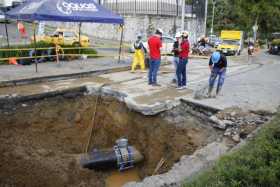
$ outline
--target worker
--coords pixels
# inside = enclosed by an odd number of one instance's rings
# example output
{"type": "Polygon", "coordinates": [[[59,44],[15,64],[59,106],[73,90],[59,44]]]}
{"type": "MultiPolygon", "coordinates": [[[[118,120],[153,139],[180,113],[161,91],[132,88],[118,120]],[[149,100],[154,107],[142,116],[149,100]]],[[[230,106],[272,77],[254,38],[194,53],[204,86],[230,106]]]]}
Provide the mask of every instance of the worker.
{"type": "Polygon", "coordinates": [[[179,44],[181,36],[181,33],[177,32],[175,36],[176,40],[173,45],[173,51],[172,49],[173,55],[173,63],[175,71],[174,76],[172,80],[173,83],[177,83],[177,75],[176,70],[177,72],[177,66],[179,62],[179,44]]]}
{"type": "Polygon", "coordinates": [[[204,48],[206,47],[207,40],[206,39],[204,36],[202,36],[198,43],[200,44],[198,45],[204,48]]]}
{"type": "Polygon", "coordinates": [[[159,69],[161,61],[161,52],[160,50],[162,46],[162,37],[163,31],[159,28],[158,28],[155,33],[155,34],[150,37],[148,41],[148,44],[150,52],[149,69],[148,80],[148,84],[154,86],[160,86],[157,82],[157,73],[159,69]]]}
{"type": "Polygon", "coordinates": [[[212,97],[211,93],[213,89],[217,76],[219,76],[218,81],[216,92],[216,96],[218,96],[219,95],[221,90],[224,83],[226,72],[227,64],[227,60],[226,56],[217,51],[212,54],[209,61],[209,66],[211,73],[209,80],[209,86],[208,93],[208,97],[212,97]]]}
{"type": "Polygon", "coordinates": [[[145,59],[144,52],[146,55],[147,51],[143,44],[142,39],[142,35],[139,34],[137,37],[137,39],[134,44],[135,53],[134,54],[132,66],[131,72],[133,73],[135,72],[135,68],[139,65],[141,68],[142,72],[146,72],[145,69],[145,59]]]}
{"type": "Polygon", "coordinates": [[[182,41],[179,45],[179,62],[178,64],[176,74],[177,72],[177,89],[182,90],[182,89],[186,89],[187,78],[186,73],[186,66],[188,62],[189,48],[190,47],[188,39],[188,33],[187,31],[183,31],[182,34],[182,41]]]}

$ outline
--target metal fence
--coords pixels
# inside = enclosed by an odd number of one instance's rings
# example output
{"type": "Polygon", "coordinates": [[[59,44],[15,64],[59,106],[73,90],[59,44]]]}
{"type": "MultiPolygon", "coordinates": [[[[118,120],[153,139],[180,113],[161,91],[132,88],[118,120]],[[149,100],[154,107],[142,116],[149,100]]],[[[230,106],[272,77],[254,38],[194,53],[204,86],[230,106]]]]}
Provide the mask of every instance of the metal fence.
{"type": "Polygon", "coordinates": [[[100,3],[104,6],[118,13],[123,15],[132,14],[137,14],[154,15],[175,16],[181,15],[180,14],[181,10],[179,2],[180,0],[101,0],[100,3]]]}
{"type": "MultiPolygon", "coordinates": [[[[146,15],[172,16],[180,16],[181,14],[181,6],[182,0],[97,0],[97,3],[98,2],[107,8],[113,11],[123,15],[139,14],[146,15]]],[[[204,19],[205,13],[205,5],[206,0],[192,0],[191,3],[186,5],[185,11],[187,15],[191,15],[195,14],[197,18],[204,19]]]]}
{"type": "Polygon", "coordinates": [[[205,17],[205,12],[206,0],[192,0],[192,5],[191,3],[193,15],[194,14],[196,15],[198,19],[204,19],[205,17]]]}

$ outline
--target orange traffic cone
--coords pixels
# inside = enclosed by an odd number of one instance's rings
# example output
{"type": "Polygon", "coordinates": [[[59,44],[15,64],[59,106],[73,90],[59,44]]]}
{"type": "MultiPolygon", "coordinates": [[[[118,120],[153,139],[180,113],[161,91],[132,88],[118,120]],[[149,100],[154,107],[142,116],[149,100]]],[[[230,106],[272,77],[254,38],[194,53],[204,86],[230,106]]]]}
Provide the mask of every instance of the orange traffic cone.
{"type": "Polygon", "coordinates": [[[16,62],[16,58],[12,57],[13,58],[9,58],[9,64],[12,65],[18,65],[17,60],[16,62]]]}

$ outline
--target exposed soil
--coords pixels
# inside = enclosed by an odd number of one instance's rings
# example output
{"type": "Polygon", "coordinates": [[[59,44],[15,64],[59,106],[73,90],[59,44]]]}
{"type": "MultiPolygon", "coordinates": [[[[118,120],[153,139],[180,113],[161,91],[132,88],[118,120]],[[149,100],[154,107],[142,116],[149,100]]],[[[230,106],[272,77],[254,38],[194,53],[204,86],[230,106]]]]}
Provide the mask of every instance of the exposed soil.
{"type": "MultiPolygon", "coordinates": [[[[86,143],[90,132],[92,115],[95,103],[95,97],[71,94],[38,101],[31,101],[23,103],[13,104],[11,103],[0,107],[0,139],[1,143],[0,148],[0,185],[35,187],[48,186],[56,187],[67,186],[105,186],[105,179],[111,172],[98,172],[81,168],[79,164],[80,154],[84,152],[86,143]]],[[[178,116],[178,113],[170,111],[153,117],[148,117],[128,110],[126,105],[108,97],[104,97],[100,102],[98,109],[94,134],[91,144],[91,149],[96,148],[107,148],[113,146],[116,139],[121,137],[125,137],[129,139],[129,143],[134,146],[144,155],[145,159],[138,167],[141,177],[151,175],[159,160],[163,157],[167,160],[158,173],[166,172],[182,155],[193,153],[196,149],[215,139],[218,133],[204,122],[194,118],[190,114],[186,113],[182,116],[178,116]]]]}
{"type": "Polygon", "coordinates": [[[185,112],[182,117],[176,110],[163,113],[153,117],[145,116],[129,110],[123,103],[117,102],[113,99],[108,97],[102,99],[102,105],[100,105],[98,114],[97,115],[97,122],[95,127],[94,136],[91,147],[98,148],[102,148],[102,146],[109,147],[113,146],[115,144],[115,140],[121,137],[124,137],[128,139],[130,144],[135,146],[145,157],[144,161],[140,167],[140,176],[143,177],[152,174],[158,163],[163,157],[166,161],[165,164],[159,171],[160,174],[169,170],[173,163],[178,161],[182,155],[191,154],[198,148],[214,140],[217,136],[218,132],[204,122],[198,119],[193,117],[189,114],[185,112]],[[181,119],[176,121],[179,116],[181,119]]]}

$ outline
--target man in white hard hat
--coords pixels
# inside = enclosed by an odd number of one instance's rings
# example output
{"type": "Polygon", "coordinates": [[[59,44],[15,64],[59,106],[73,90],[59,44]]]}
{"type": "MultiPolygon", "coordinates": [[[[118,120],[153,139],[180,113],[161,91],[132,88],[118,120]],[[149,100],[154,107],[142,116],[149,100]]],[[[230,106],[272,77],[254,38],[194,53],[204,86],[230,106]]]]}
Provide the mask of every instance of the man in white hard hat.
{"type": "Polygon", "coordinates": [[[177,83],[177,76],[176,72],[177,70],[177,66],[179,62],[179,42],[181,37],[181,33],[179,31],[175,36],[176,40],[173,45],[173,51],[172,49],[173,55],[173,63],[175,70],[174,76],[172,81],[173,83],[177,83]]]}
{"type": "Polygon", "coordinates": [[[161,56],[160,49],[162,46],[162,39],[161,39],[163,32],[161,29],[157,29],[154,35],[153,35],[148,39],[148,43],[150,54],[149,67],[149,71],[148,78],[149,76],[148,83],[149,85],[156,86],[160,86],[157,81],[157,73],[159,69],[161,61],[161,56]]]}
{"type": "Polygon", "coordinates": [[[182,34],[182,42],[180,42],[179,47],[179,62],[177,68],[177,85],[178,85],[177,89],[181,90],[182,89],[186,89],[187,78],[186,75],[186,67],[188,63],[189,49],[190,47],[188,39],[188,33],[187,31],[183,31],[182,34]]]}

